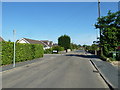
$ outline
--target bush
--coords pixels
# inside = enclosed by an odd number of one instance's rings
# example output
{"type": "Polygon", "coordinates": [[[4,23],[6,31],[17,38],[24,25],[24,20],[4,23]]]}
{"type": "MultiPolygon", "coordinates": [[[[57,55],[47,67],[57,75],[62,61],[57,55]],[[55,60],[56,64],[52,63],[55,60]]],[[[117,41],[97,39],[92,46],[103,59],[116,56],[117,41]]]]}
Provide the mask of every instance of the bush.
{"type": "Polygon", "coordinates": [[[120,51],[118,51],[116,58],[116,60],[120,61],[120,51]]]}
{"type": "Polygon", "coordinates": [[[2,65],[9,64],[11,64],[13,59],[13,43],[11,42],[7,43],[9,42],[2,42],[2,60],[1,58],[2,62],[2,65]]]}
{"type": "Polygon", "coordinates": [[[53,46],[53,47],[49,49],[45,49],[44,52],[46,54],[52,54],[52,51],[55,50],[60,51],[64,51],[64,48],[59,46],[53,46]]]}
{"type": "MultiPolygon", "coordinates": [[[[37,58],[43,57],[43,52],[44,54],[43,50],[43,46],[40,44],[27,44],[23,43],[25,44],[17,43],[16,44],[16,62],[20,62],[28,60],[31,60],[37,58]]],[[[2,65],[11,64],[12,64],[13,60],[13,44],[15,43],[11,42],[7,42],[3,41],[2,44],[2,65]]]]}
{"type": "Polygon", "coordinates": [[[35,44],[32,46],[35,46],[34,50],[35,54],[35,58],[43,57],[44,51],[43,50],[43,46],[39,44],[35,44]]]}
{"type": "Polygon", "coordinates": [[[49,49],[45,49],[44,52],[46,54],[52,54],[52,49],[51,48],[49,49]]]}
{"type": "Polygon", "coordinates": [[[64,48],[59,46],[56,46],[52,47],[52,50],[64,51],[64,48]]]}
{"type": "Polygon", "coordinates": [[[100,57],[100,59],[102,59],[104,61],[108,60],[107,59],[107,57],[106,56],[102,54],[100,57]]]}

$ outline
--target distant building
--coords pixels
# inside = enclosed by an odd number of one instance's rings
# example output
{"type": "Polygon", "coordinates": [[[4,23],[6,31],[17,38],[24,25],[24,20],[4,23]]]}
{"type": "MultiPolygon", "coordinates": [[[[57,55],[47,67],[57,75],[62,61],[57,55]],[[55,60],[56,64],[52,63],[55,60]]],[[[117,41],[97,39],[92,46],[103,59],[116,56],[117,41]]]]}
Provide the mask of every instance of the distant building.
{"type": "Polygon", "coordinates": [[[39,40],[41,41],[50,47],[54,46],[53,45],[53,42],[48,40],[39,40]]]}
{"type": "Polygon", "coordinates": [[[54,43],[53,46],[58,46],[58,44],[56,43],[54,43]]]}
{"type": "Polygon", "coordinates": [[[44,51],[46,49],[47,49],[51,48],[53,44],[52,41],[44,40],[36,40],[25,38],[23,38],[19,40],[18,39],[17,43],[23,43],[36,44],[42,44],[43,46],[44,51]]]}
{"type": "Polygon", "coordinates": [[[118,45],[117,50],[120,51],[120,46],[119,47],[118,45]]]}
{"type": "Polygon", "coordinates": [[[3,41],[5,40],[1,37],[0,38],[0,42],[3,41]]]}

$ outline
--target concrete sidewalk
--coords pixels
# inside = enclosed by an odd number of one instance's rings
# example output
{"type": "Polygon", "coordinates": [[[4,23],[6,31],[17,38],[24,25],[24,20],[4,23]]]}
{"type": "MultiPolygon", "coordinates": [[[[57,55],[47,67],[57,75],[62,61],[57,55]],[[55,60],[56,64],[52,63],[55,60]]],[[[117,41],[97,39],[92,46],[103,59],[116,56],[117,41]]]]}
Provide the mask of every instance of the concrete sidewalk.
{"type": "Polygon", "coordinates": [[[120,68],[114,66],[108,62],[104,61],[101,61],[103,60],[96,58],[94,58],[90,60],[97,69],[106,82],[114,89],[115,89],[119,88],[120,90],[120,88],[118,84],[120,80],[120,76],[119,71],[120,73],[120,68]]]}

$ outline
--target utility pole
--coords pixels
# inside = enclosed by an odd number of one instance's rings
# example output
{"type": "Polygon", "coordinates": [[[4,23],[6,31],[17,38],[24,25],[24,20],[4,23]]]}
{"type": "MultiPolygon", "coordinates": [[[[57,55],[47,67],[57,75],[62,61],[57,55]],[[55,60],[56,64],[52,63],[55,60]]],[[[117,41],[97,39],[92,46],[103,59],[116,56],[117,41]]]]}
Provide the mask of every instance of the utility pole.
{"type": "MultiPolygon", "coordinates": [[[[98,16],[100,19],[100,13],[101,15],[100,8],[100,0],[98,0],[98,16]]],[[[100,43],[101,41],[101,26],[100,28],[100,43]]]]}
{"type": "Polygon", "coordinates": [[[13,34],[14,42],[14,50],[13,63],[13,67],[15,67],[15,44],[16,40],[15,36],[16,32],[17,31],[13,30],[13,34]]]}
{"type": "Polygon", "coordinates": [[[100,0],[98,0],[98,15],[100,19],[100,0]]]}
{"type": "MultiPolygon", "coordinates": [[[[98,17],[100,18],[101,11],[100,10],[100,0],[98,0],[98,17]]],[[[102,52],[101,39],[101,26],[100,28],[100,33],[99,31],[100,35],[100,39],[99,37],[100,42],[100,46],[101,52],[100,53],[102,56],[102,52]]]]}

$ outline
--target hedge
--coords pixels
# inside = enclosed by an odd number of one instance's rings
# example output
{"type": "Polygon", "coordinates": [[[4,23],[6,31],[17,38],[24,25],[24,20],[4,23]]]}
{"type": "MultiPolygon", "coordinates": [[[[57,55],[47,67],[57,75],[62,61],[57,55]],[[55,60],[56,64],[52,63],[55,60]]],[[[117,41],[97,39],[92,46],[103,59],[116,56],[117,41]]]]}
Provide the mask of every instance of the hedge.
{"type": "Polygon", "coordinates": [[[52,48],[48,49],[46,49],[44,50],[44,54],[52,54],[52,48]]]}
{"type": "Polygon", "coordinates": [[[55,50],[60,51],[64,51],[64,47],[57,46],[53,46],[53,47],[49,49],[45,49],[44,52],[46,54],[52,54],[52,51],[55,50]]]}
{"type": "Polygon", "coordinates": [[[53,46],[55,47],[52,47],[52,50],[64,51],[64,47],[57,46],[53,46]]]}
{"type": "MultiPolygon", "coordinates": [[[[31,60],[37,58],[43,57],[43,52],[44,54],[43,47],[41,44],[27,44],[23,43],[25,44],[20,43],[16,43],[16,55],[15,59],[16,57],[16,62],[20,62],[28,60],[31,60]]],[[[1,53],[2,59],[1,58],[2,62],[2,65],[11,64],[13,63],[13,51],[14,53],[13,47],[14,43],[12,42],[6,42],[4,41],[0,44],[2,44],[2,55],[1,53]]]]}

